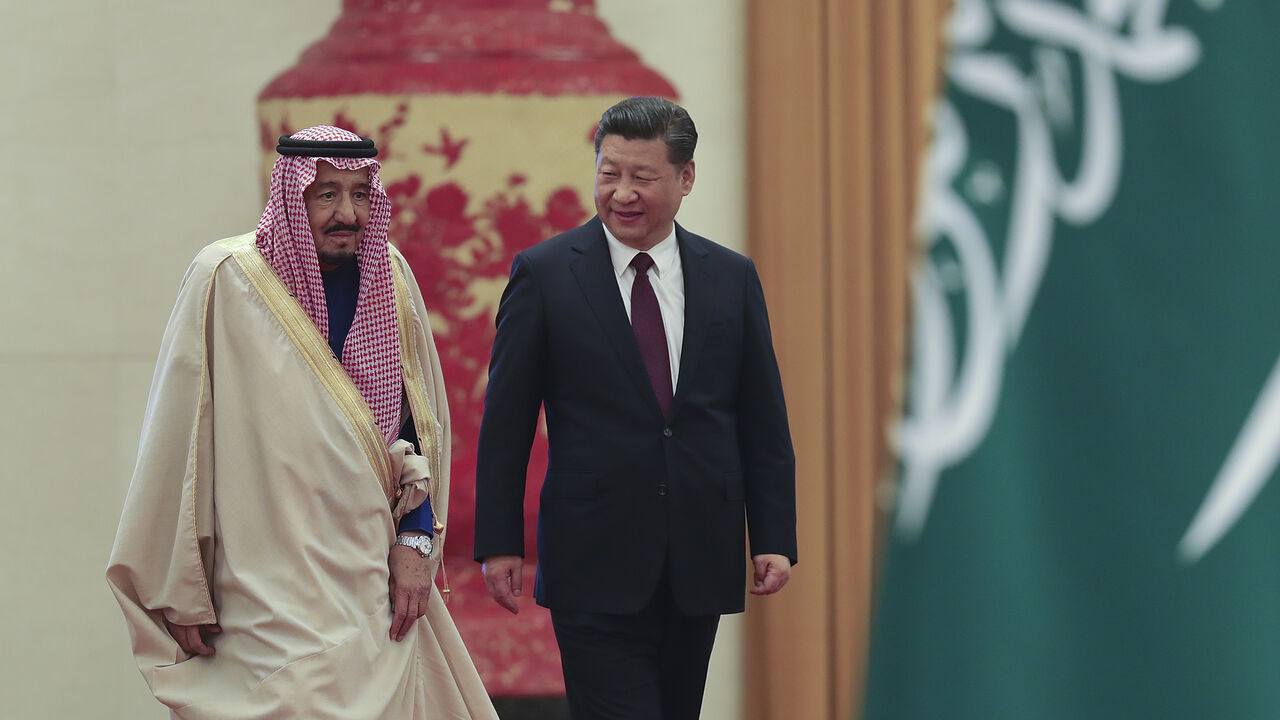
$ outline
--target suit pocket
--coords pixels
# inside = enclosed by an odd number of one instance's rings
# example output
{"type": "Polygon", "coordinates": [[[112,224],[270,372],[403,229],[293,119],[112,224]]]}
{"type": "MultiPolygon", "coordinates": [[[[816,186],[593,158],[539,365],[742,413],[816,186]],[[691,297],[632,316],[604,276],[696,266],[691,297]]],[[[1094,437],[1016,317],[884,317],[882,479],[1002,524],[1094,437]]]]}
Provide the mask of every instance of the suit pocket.
{"type": "Polygon", "coordinates": [[[738,502],[743,502],[744,498],[744,484],[743,473],[739,471],[724,474],[724,496],[727,501],[738,502]]]}
{"type": "Polygon", "coordinates": [[[599,494],[602,480],[600,474],[587,472],[548,472],[542,491],[542,496],[548,498],[591,498],[599,494]]]}

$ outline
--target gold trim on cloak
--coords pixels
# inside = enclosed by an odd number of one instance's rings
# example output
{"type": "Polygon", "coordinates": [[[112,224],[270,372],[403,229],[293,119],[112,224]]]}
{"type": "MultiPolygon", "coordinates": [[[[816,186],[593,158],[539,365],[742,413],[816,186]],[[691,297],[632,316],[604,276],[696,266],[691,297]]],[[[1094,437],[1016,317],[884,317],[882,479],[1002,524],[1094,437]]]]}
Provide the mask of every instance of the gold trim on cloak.
{"type": "MultiPolygon", "coordinates": [[[[312,369],[314,373],[342,410],[354,431],[389,502],[393,502],[399,485],[399,478],[391,478],[392,470],[385,440],[368,404],[335,356],[322,334],[257,249],[253,232],[218,242],[219,246],[228,250],[312,369]]],[[[406,342],[402,331],[401,335],[402,357],[406,342]]]]}
{"type": "Polygon", "coordinates": [[[440,459],[441,427],[425,392],[426,380],[422,371],[423,366],[417,352],[416,334],[414,330],[412,305],[403,271],[398,262],[393,257],[391,263],[393,272],[395,299],[401,344],[401,363],[404,385],[420,446],[421,454],[427,458],[431,474],[428,484],[428,496],[433,512],[434,524],[433,531],[438,534],[445,528],[440,520],[438,497],[441,475],[440,459]]]}

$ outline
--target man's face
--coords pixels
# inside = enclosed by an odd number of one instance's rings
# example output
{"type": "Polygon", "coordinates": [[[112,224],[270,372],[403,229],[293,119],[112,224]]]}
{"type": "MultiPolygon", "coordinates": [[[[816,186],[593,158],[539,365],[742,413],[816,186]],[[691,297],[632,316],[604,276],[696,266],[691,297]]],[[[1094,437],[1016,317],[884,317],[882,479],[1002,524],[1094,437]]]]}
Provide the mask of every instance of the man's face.
{"type": "Polygon", "coordinates": [[[304,190],[304,200],[315,243],[321,270],[331,270],[355,257],[356,251],[363,239],[370,212],[370,185],[368,181],[368,169],[342,170],[323,160],[317,162],[315,181],[304,190]]]}
{"type": "Polygon", "coordinates": [[[694,165],[692,161],[679,168],[668,162],[666,145],[662,139],[642,140],[628,140],[618,135],[608,135],[603,139],[597,158],[594,196],[597,213],[611,233],[625,245],[642,251],[651,248],[671,233],[675,216],[683,198],[691,191],[694,180],[694,165]]]}

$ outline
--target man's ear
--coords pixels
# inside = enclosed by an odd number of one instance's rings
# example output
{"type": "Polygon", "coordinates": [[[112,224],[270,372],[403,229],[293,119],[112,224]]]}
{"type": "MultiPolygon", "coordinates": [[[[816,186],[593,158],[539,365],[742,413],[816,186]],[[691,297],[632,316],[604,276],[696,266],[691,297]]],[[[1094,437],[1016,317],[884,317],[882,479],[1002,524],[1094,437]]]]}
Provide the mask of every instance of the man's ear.
{"type": "Polygon", "coordinates": [[[682,192],[682,196],[687,196],[692,190],[695,178],[695,163],[691,160],[680,170],[680,180],[682,192]]]}

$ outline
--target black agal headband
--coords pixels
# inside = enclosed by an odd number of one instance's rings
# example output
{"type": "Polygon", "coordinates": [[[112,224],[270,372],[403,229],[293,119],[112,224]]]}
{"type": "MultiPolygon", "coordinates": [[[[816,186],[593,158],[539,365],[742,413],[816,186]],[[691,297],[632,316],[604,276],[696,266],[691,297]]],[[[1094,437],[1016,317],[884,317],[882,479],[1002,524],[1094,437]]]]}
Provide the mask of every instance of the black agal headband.
{"type": "Polygon", "coordinates": [[[276,150],[281,155],[290,156],[360,158],[372,158],[377,156],[378,151],[371,139],[363,138],[357,141],[327,141],[296,139],[285,135],[280,137],[276,150]]]}

